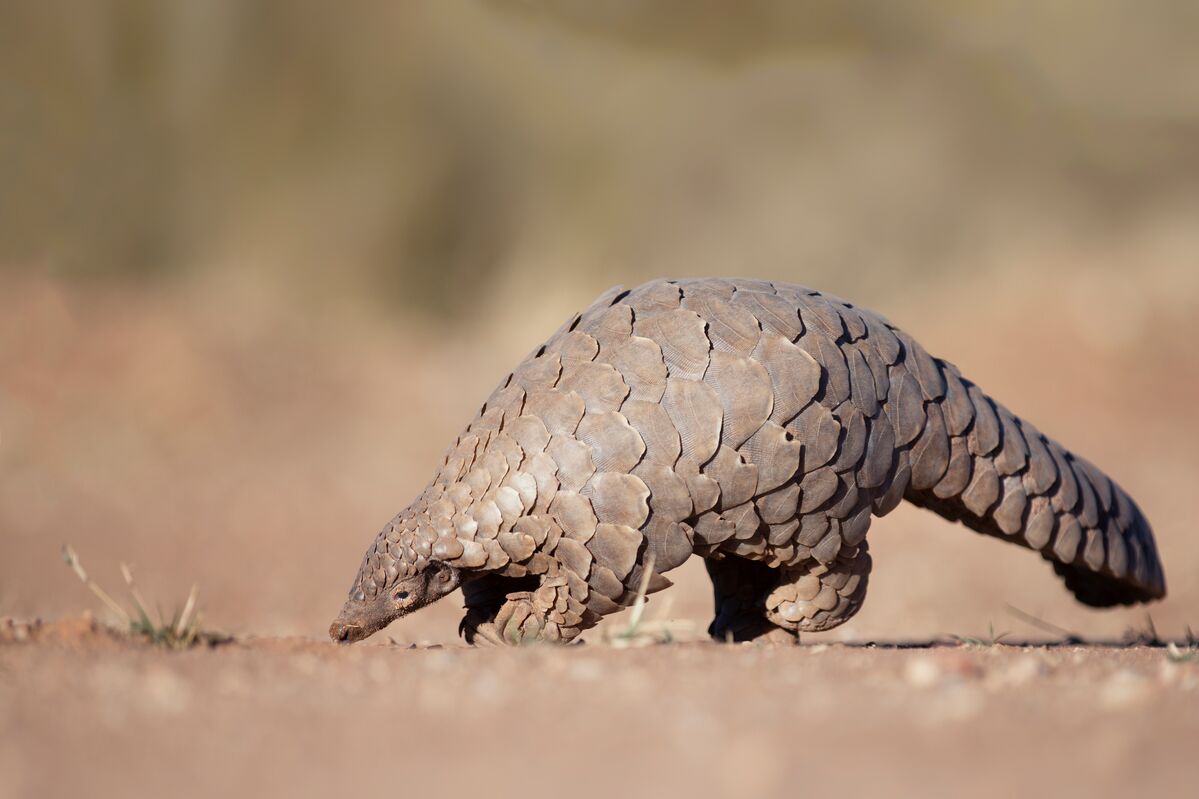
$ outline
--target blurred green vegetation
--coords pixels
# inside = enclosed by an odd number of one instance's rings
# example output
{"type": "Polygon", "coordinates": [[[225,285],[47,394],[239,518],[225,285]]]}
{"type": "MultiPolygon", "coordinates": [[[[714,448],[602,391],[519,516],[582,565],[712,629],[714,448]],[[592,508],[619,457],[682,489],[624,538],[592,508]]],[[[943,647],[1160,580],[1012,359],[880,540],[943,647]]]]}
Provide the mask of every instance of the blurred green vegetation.
{"type": "Polygon", "coordinates": [[[1153,2],[888,3],[690,2],[316,2],[43,0],[0,7],[0,270],[44,270],[82,280],[165,281],[225,270],[260,274],[279,290],[407,305],[442,314],[467,311],[462,292],[485,296],[515,274],[519,286],[585,284],[587,290],[666,274],[755,273],[837,288],[892,285],[985,263],[981,255],[1022,236],[1115,236],[1155,218],[1192,216],[1199,203],[1199,4],[1183,0],[1153,2]]]}

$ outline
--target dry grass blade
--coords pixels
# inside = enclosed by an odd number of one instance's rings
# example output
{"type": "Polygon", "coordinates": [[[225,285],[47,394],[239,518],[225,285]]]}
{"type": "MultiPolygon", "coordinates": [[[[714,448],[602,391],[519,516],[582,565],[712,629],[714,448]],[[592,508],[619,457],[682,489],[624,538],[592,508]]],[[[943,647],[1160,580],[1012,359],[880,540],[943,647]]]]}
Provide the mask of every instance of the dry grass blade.
{"type": "Polygon", "coordinates": [[[1167,644],[1167,656],[1169,660],[1176,663],[1189,662],[1199,659],[1199,639],[1188,625],[1185,629],[1185,642],[1181,645],[1174,641],[1167,644]]]}
{"type": "Polygon", "coordinates": [[[629,628],[635,630],[641,620],[644,610],[649,582],[652,576],[655,563],[655,555],[651,552],[645,561],[636,597],[632,607],[629,628]]]}
{"type": "Polygon", "coordinates": [[[629,646],[637,637],[646,602],[646,597],[655,562],[655,555],[651,552],[643,565],[641,577],[636,596],[631,611],[629,623],[623,628],[614,634],[609,640],[612,645],[620,647],[629,646]]]}
{"type": "Polygon", "coordinates": [[[994,627],[993,623],[988,623],[988,637],[965,636],[953,634],[948,636],[959,645],[982,648],[989,648],[1001,644],[1004,638],[1008,636],[1009,632],[1004,632],[996,633],[994,627]]]}
{"type": "MultiPolygon", "coordinates": [[[[137,610],[143,622],[148,624],[152,623],[146,603],[137,587],[133,578],[131,567],[124,563],[120,563],[120,568],[121,572],[137,610]]],[[[161,627],[162,621],[161,614],[159,614],[159,623],[161,627]]]]}
{"type": "Polygon", "coordinates": [[[134,581],[131,569],[126,563],[120,563],[120,569],[138,614],[136,625],[142,632],[152,635],[155,630],[164,627],[160,613],[159,622],[156,626],[149,614],[147,604],[142,597],[134,581]]]}
{"type": "Polygon", "coordinates": [[[123,607],[98,585],[89,578],[74,550],[68,545],[63,545],[62,552],[64,560],[86,587],[90,590],[117,616],[128,626],[133,627],[133,620],[123,607]]]}
{"type": "Polygon", "coordinates": [[[662,607],[661,620],[653,621],[644,618],[649,583],[652,577],[655,563],[654,555],[650,553],[644,564],[636,595],[630,610],[630,618],[628,623],[614,632],[604,635],[604,641],[615,648],[623,648],[671,643],[682,638],[688,638],[694,635],[693,625],[686,622],[670,622],[666,618],[669,614],[670,600],[668,596],[662,607]]]}
{"type": "Polygon", "coordinates": [[[1124,642],[1128,645],[1163,646],[1165,642],[1161,639],[1151,615],[1146,613],[1143,629],[1131,626],[1125,631],[1124,642]]]}
{"type": "Polygon", "coordinates": [[[1059,637],[1065,642],[1082,642],[1081,636],[1066,629],[1016,607],[1008,602],[1006,606],[1011,614],[1031,625],[1043,631],[1059,637]]]}
{"type": "Polygon", "coordinates": [[[176,637],[182,638],[190,630],[194,631],[194,627],[198,625],[199,618],[197,613],[193,625],[189,625],[188,619],[195,611],[198,592],[198,585],[193,584],[189,593],[188,597],[182,610],[175,621],[174,630],[176,637]]]}

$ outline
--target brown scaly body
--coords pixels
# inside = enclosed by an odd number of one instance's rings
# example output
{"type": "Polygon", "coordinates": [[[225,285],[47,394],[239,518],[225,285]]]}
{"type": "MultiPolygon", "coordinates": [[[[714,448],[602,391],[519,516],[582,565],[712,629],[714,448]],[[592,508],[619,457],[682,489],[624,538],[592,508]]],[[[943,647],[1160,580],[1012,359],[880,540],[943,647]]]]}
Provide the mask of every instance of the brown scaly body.
{"type": "Polygon", "coordinates": [[[416,501],[384,527],[367,553],[345,607],[330,633],[336,640],[356,640],[462,585],[468,606],[462,629],[469,641],[515,642],[527,638],[567,641],[631,600],[652,554],[651,592],[671,584],[662,575],[694,555],[704,557],[714,581],[717,615],[710,632],[718,638],[829,629],[849,619],[863,602],[870,565],[865,537],[872,517],[885,515],[904,498],[984,533],[1036,550],[1051,563],[1080,601],[1097,607],[1148,601],[1165,595],[1164,579],[1150,527],[1132,499],[1095,467],[1045,437],[877,314],[800,286],[743,279],[653,281],[630,291],[612,290],[566,324],[503,381],[448,452],[437,475],[416,501]]]}

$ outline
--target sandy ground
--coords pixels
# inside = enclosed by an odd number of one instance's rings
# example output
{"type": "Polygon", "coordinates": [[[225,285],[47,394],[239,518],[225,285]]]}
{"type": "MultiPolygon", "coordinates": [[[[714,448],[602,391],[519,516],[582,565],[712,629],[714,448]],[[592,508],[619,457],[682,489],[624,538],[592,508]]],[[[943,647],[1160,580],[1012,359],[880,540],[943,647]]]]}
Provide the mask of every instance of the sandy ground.
{"type": "Polygon", "coordinates": [[[367,645],[345,648],[298,639],[256,639],[212,649],[175,653],[118,642],[76,620],[15,637],[9,627],[0,648],[0,796],[321,796],[384,793],[455,796],[478,790],[497,797],[561,792],[578,797],[637,796],[928,795],[998,797],[1024,792],[1060,796],[1188,796],[1199,773],[1192,751],[1199,732],[1199,659],[1180,662],[1160,647],[953,645],[913,648],[816,644],[789,648],[687,643],[621,650],[599,644],[500,651],[367,645]]]}

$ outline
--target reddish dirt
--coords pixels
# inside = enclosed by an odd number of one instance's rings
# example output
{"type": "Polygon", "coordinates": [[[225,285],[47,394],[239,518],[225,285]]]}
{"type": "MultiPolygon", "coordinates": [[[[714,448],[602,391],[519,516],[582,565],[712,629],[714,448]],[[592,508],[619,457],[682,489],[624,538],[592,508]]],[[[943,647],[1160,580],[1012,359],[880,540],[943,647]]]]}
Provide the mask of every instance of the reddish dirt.
{"type": "Polygon", "coordinates": [[[367,645],[345,648],[298,639],[259,639],[183,652],[166,652],[142,645],[120,645],[85,621],[72,620],[33,630],[25,642],[0,644],[0,796],[256,795],[323,796],[373,793],[517,795],[552,787],[576,797],[635,795],[758,796],[830,791],[838,794],[1007,796],[1035,785],[1037,794],[1070,796],[1181,795],[1199,776],[1192,750],[1199,733],[1199,660],[1176,662],[1160,647],[891,646],[820,644],[786,648],[690,643],[620,650],[601,645],[502,651],[367,645]]]}

